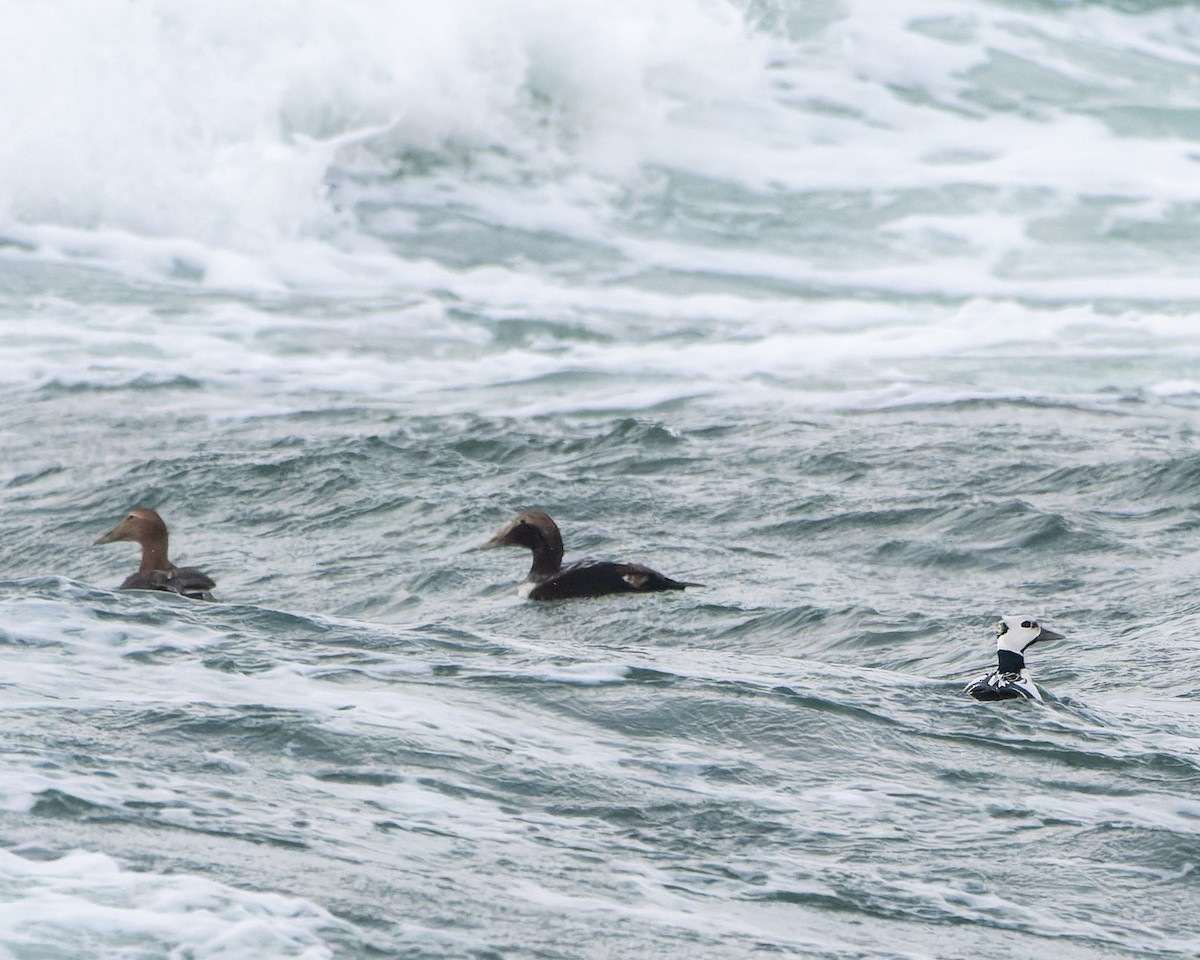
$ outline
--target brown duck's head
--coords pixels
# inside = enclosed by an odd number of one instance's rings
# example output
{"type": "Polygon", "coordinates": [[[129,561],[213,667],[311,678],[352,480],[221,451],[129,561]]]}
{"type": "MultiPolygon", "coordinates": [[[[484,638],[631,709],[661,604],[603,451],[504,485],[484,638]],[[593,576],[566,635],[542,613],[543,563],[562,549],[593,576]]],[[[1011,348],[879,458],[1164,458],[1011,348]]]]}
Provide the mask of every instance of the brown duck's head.
{"type": "Polygon", "coordinates": [[[151,509],[138,507],[131,510],[123,520],[107,533],[94,541],[96,545],[120,541],[131,541],[143,544],[160,542],[165,543],[167,536],[167,527],[157,512],[151,509]]]}

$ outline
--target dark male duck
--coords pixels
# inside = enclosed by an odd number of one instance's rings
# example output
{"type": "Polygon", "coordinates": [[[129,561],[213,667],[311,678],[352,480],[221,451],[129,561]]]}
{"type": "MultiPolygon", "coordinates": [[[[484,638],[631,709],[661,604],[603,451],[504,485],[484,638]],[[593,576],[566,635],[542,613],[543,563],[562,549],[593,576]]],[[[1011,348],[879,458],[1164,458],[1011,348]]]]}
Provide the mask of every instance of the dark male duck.
{"type": "Polygon", "coordinates": [[[96,540],[95,545],[121,541],[132,541],[141,545],[141,561],[138,571],[126,578],[117,589],[124,590],[153,590],[176,593],[193,599],[212,600],[211,590],[215,587],[214,581],[195,567],[178,567],[168,559],[168,529],[157,511],[146,508],[133,508],[117,526],[96,540]]]}
{"type": "Polygon", "coordinates": [[[534,600],[552,600],[598,596],[616,593],[648,593],[697,587],[701,584],[673,580],[641,564],[585,560],[562,567],[563,546],[561,535],[555,522],[544,512],[532,510],[523,512],[482,546],[486,549],[507,546],[527,548],[533,553],[532,566],[526,579],[518,588],[518,596],[534,600]]]}
{"type": "Polygon", "coordinates": [[[1042,626],[1033,617],[1013,615],[1002,618],[997,624],[997,651],[998,663],[996,669],[967,684],[964,692],[975,699],[983,701],[1022,699],[1043,702],[1042,694],[1032,679],[1025,663],[1024,652],[1031,644],[1042,641],[1063,639],[1063,635],[1042,626]]]}

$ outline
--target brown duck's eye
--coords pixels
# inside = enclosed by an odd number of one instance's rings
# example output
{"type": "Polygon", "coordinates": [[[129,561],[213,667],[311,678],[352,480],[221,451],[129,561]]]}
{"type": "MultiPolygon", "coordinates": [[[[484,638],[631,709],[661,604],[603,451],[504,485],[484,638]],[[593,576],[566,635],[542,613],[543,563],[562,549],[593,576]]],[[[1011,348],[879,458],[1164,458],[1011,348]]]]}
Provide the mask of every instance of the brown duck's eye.
{"type": "Polygon", "coordinates": [[[1037,625],[1035,621],[1024,620],[1021,624],[1022,628],[1027,629],[1034,629],[1037,625]]]}

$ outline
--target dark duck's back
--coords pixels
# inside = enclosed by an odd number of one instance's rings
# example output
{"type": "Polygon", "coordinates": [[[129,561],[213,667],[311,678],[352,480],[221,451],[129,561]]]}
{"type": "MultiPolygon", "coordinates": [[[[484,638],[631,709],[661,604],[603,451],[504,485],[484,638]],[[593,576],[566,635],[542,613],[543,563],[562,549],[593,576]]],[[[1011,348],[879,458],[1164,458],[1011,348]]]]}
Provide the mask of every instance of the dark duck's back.
{"type": "Polygon", "coordinates": [[[211,590],[215,587],[214,581],[196,567],[177,567],[168,558],[168,533],[165,523],[156,511],[146,508],[134,508],[117,526],[94,542],[100,544],[122,541],[138,542],[142,550],[141,561],[138,571],[126,578],[118,589],[127,590],[153,590],[176,593],[193,599],[212,600],[211,590]]]}
{"type": "Polygon", "coordinates": [[[508,546],[523,547],[531,551],[534,559],[528,576],[518,589],[519,596],[535,600],[551,600],[602,596],[615,593],[643,593],[685,589],[699,584],[673,580],[641,564],[585,560],[562,568],[563,545],[558,527],[548,515],[540,511],[525,511],[482,546],[489,548],[508,546]]]}

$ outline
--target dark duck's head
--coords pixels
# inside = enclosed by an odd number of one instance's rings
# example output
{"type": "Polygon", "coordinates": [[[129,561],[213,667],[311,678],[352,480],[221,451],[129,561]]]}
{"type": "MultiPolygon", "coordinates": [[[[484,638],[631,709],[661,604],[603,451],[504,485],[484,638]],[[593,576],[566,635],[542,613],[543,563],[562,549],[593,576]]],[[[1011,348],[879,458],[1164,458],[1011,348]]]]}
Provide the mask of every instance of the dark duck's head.
{"type": "Polygon", "coordinates": [[[1064,639],[1063,635],[1044,627],[1033,616],[1011,615],[1002,618],[997,624],[997,668],[968,684],[964,692],[977,700],[1030,699],[1039,701],[1043,699],[1026,668],[1024,652],[1033,644],[1042,641],[1064,639]]]}
{"type": "Polygon", "coordinates": [[[543,511],[529,510],[521,513],[480,548],[485,549],[500,547],[520,547],[530,550],[533,555],[533,562],[527,581],[542,581],[560,572],[563,550],[561,534],[555,522],[543,511]]]}

